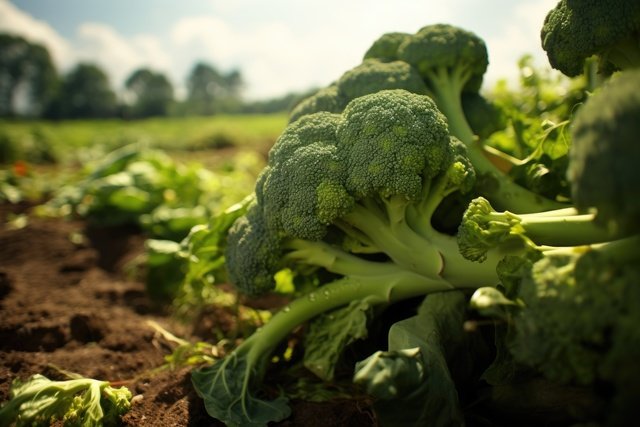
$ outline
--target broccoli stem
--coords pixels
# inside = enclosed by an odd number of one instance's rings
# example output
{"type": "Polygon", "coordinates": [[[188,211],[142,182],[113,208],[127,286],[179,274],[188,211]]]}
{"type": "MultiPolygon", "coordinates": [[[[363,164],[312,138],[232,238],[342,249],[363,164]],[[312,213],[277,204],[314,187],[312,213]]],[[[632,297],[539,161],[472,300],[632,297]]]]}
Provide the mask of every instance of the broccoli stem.
{"type": "Polygon", "coordinates": [[[352,226],[360,230],[371,239],[375,247],[379,248],[389,256],[393,262],[409,270],[427,277],[437,277],[443,268],[442,256],[438,250],[409,226],[404,218],[395,217],[392,224],[385,214],[376,213],[375,207],[356,204],[350,213],[342,218],[352,226]]]}
{"type": "Polygon", "coordinates": [[[582,252],[595,251],[603,255],[613,262],[620,265],[640,260],[640,235],[635,235],[604,242],[578,246],[558,247],[541,246],[539,249],[547,256],[562,255],[569,255],[582,252]]]}
{"type": "Polygon", "coordinates": [[[522,235],[534,246],[573,246],[604,242],[622,237],[594,223],[594,214],[579,214],[572,207],[563,209],[529,214],[515,214],[509,211],[499,212],[494,211],[485,214],[483,228],[508,231],[512,235],[522,235]]]}
{"type": "Polygon", "coordinates": [[[229,357],[235,354],[245,356],[249,367],[253,367],[256,374],[261,375],[264,368],[260,365],[265,363],[276,346],[285,339],[290,332],[300,325],[321,314],[345,306],[353,301],[367,299],[372,305],[386,304],[430,293],[454,289],[449,283],[441,278],[428,278],[409,271],[400,270],[389,274],[345,277],[326,284],[317,290],[299,298],[293,301],[278,312],[262,327],[241,344],[229,357]]]}
{"type": "Polygon", "coordinates": [[[402,270],[398,265],[391,263],[369,261],[358,256],[353,255],[339,248],[321,241],[311,241],[300,239],[292,239],[283,244],[284,248],[291,250],[285,256],[286,260],[312,265],[324,268],[328,271],[346,276],[359,276],[392,274],[402,270]]]}
{"type": "Polygon", "coordinates": [[[462,107],[461,98],[462,88],[470,76],[469,72],[464,69],[450,72],[443,66],[427,73],[431,83],[430,88],[437,106],[447,118],[450,132],[467,146],[468,155],[478,175],[484,175],[497,183],[496,188],[481,188],[485,196],[502,209],[520,213],[537,212],[562,208],[564,204],[543,197],[517,184],[501,171],[485,154],[482,143],[476,138],[467,121],[462,107]]]}

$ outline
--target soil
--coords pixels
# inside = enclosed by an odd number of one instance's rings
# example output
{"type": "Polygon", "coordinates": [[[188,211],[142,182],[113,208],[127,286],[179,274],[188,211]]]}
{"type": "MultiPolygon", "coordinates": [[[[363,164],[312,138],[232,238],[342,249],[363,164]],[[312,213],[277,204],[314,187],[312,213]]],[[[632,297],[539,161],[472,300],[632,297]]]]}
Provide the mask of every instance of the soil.
{"type": "MultiPolygon", "coordinates": [[[[200,399],[191,386],[189,369],[156,371],[170,351],[169,347],[147,322],[153,320],[172,333],[194,341],[200,339],[173,320],[169,311],[156,305],[147,296],[144,283],[131,277],[126,268],[143,250],[144,235],[132,228],[96,229],[80,221],[41,219],[30,216],[25,228],[10,227],[6,221],[9,216],[28,212],[30,205],[0,205],[0,402],[7,401],[10,384],[16,377],[23,380],[38,372],[52,379],[66,379],[62,371],[71,371],[84,376],[126,385],[135,396],[132,408],[121,420],[124,426],[213,426],[222,425],[208,416],[200,399]]],[[[321,403],[292,401],[292,417],[278,424],[284,426],[375,426],[375,418],[367,404],[348,399],[321,403]]]]}

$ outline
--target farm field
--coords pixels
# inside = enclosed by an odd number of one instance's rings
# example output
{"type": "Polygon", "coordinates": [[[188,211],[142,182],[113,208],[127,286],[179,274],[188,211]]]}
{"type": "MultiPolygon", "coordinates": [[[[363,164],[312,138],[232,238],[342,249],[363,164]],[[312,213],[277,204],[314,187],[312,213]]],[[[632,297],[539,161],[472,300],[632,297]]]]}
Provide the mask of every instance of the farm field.
{"type": "MultiPolygon", "coordinates": [[[[24,165],[29,170],[15,182],[15,200],[0,202],[0,388],[0,401],[6,401],[12,380],[39,373],[51,379],[65,380],[67,370],[86,377],[104,379],[127,387],[140,398],[123,420],[124,426],[193,426],[222,425],[209,417],[190,383],[190,365],[171,367],[166,361],[178,345],[153,328],[152,322],[190,342],[203,342],[235,331],[236,318],[232,308],[211,309],[192,322],[177,319],[171,304],[151,297],[144,275],[131,272],[145,255],[145,243],[153,233],[131,223],[108,226],[75,216],[67,218],[38,213],[55,192],[57,186],[74,186],[105,152],[132,144],[155,154],[166,154],[174,166],[193,165],[197,170],[218,171],[221,177],[237,172],[232,186],[235,195],[219,203],[230,204],[251,191],[257,170],[262,167],[266,153],[285,125],[285,115],[150,120],[131,122],[116,121],[36,122],[3,122],[1,129],[13,141],[30,143],[34,131],[47,135],[48,148],[55,153],[56,162],[31,163],[19,154],[13,165],[6,165],[5,172],[11,174],[17,165],[24,165]]],[[[280,425],[319,425],[370,426],[374,420],[368,401],[342,398],[328,403],[298,402],[292,418],[280,425]]],[[[264,308],[278,309],[282,301],[266,301],[264,308]]]]}
{"type": "MultiPolygon", "coordinates": [[[[54,426],[208,426],[535,427],[616,427],[634,424],[640,395],[640,197],[638,189],[640,90],[639,5],[617,3],[606,12],[624,24],[601,22],[602,4],[562,1],[546,15],[540,34],[551,67],[536,65],[532,55],[519,58],[517,85],[504,80],[483,88],[490,56],[484,38],[452,24],[429,24],[414,32],[383,33],[364,54],[360,63],[296,103],[287,114],[172,118],[135,121],[0,121],[0,368],[0,427],[54,426]],[[598,26],[596,37],[581,32],[586,21],[598,26]]],[[[220,92],[211,81],[174,111],[196,111],[198,96],[220,92]]],[[[53,117],[71,117],[79,98],[60,97],[53,117]]],[[[145,105],[139,101],[117,113],[128,118],[145,105]]],[[[238,72],[223,78],[241,85],[238,72]]],[[[138,76],[163,80],[144,69],[138,76]]]]}
{"type": "MultiPolygon", "coordinates": [[[[188,367],[167,369],[165,359],[175,347],[175,343],[164,339],[148,322],[153,321],[183,338],[194,341],[214,339],[213,329],[223,333],[234,320],[232,312],[223,310],[213,311],[200,319],[201,325],[188,326],[173,319],[170,311],[150,299],[142,282],[133,280],[124,272],[126,264],[143,253],[144,235],[131,227],[97,228],[80,221],[32,219],[26,228],[15,230],[4,226],[0,230],[0,343],[0,401],[7,398],[9,385],[15,378],[40,373],[52,379],[67,379],[61,370],[72,371],[87,377],[105,379],[127,387],[136,395],[142,396],[123,419],[123,426],[222,426],[206,414],[202,401],[191,387],[188,367]],[[74,243],[69,237],[83,235],[83,241],[74,243]]],[[[290,426],[369,426],[373,424],[367,402],[342,399],[328,403],[297,402],[294,407],[294,417],[279,425],[290,426]]],[[[20,213],[26,207],[2,205],[0,219],[4,225],[8,214],[20,213]]]]}

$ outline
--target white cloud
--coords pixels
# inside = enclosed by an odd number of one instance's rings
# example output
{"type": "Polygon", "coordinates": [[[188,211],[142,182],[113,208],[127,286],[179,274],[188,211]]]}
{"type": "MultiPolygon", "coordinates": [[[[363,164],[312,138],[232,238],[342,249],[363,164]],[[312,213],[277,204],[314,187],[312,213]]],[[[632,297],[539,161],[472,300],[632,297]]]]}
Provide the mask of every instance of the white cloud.
{"type": "Polygon", "coordinates": [[[518,74],[517,61],[523,54],[531,54],[537,66],[546,66],[548,62],[545,53],[540,46],[540,33],[546,14],[557,4],[557,0],[532,0],[519,4],[511,15],[508,24],[504,25],[502,29],[494,35],[485,39],[489,50],[490,64],[485,80],[489,86],[502,78],[510,80],[516,79],[518,74]]]}
{"type": "Polygon", "coordinates": [[[55,64],[60,68],[65,69],[73,65],[76,58],[71,45],[53,29],[50,25],[43,21],[36,19],[19,9],[7,0],[0,0],[0,31],[19,35],[32,42],[44,45],[49,51],[55,64]]]}
{"type": "Polygon", "coordinates": [[[111,27],[103,24],[95,23],[85,23],[80,26],[77,32],[78,36],[76,43],[79,59],[83,61],[90,61],[99,64],[110,76],[115,87],[120,88],[125,80],[135,69],[143,66],[153,68],[165,72],[170,71],[171,62],[167,53],[162,49],[160,41],[155,37],[148,35],[138,35],[129,39],[124,37],[111,27]]]}
{"type": "Polygon", "coordinates": [[[166,26],[164,33],[125,36],[114,27],[105,23],[87,22],[79,26],[74,37],[67,41],[46,23],[35,19],[5,0],[0,0],[0,30],[10,30],[45,44],[50,50],[58,65],[65,68],[79,60],[97,62],[108,72],[115,87],[121,88],[125,78],[137,67],[146,66],[167,73],[179,93],[183,91],[185,78],[196,61],[206,61],[225,71],[236,68],[241,71],[245,81],[246,96],[251,99],[277,96],[293,90],[305,90],[312,86],[326,85],[359,62],[363,54],[373,41],[383,33],[394,31],[414,32],[424,25],[441,22],[448,22],[471,30],[484,37],[489,49],[490,65],[486,78],[488,87],[499,78],[517,76],[516,60],[524,53],[532,53],[540,66],[547,63],[539,44],[539,30],[546,13],[558,0],[539,0],[495,1],[505,6],[496,9],[470,0],[348,0],[331,0],[302,2],[294,0],[212,0],[210,14],[176,16],[171,25],[166,26]]]}

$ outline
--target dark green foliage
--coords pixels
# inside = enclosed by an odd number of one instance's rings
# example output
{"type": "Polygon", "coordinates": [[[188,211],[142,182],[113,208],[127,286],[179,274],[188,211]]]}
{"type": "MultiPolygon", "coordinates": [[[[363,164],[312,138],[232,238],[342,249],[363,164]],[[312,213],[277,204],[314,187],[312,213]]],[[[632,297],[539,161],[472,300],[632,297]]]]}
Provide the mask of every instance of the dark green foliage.
{"type": "Polygon", "coordinates": [[[465,115],[474,134],[481,139],[486,139],[492,134],[507,127],[507,117],[502,108],[488,100],[487,98],[475,92],[464,92],[461,97],[462,106],[465,115]]]}
{"type": "Polygon", "coordinates": [[[568,176],[572,184],[572,198],[579,209],[597,208],[596,220],[613,231],[636,232],[640,231],[640,205],[638,169],[640,162],[640,145],[637,140],[640,132],[640,71],[633,70],[616,76],[598,92],[593,95],[578,112],[572,126],[572,143],[568,176]]]}
{"type": "Polygon", "coordinates": [[[99,66],[89,63],[83,63],[78,65],[65,75],[47,112],[45,117],[56,119],[74,119],[105,118],[115,116],[117,108],[116,96],[112,89],[107,75],[99,66]]]}
{"type": "Polygon", "coordinates": [[[125,87],[134,98],[124,114],[128,117],[139,118],[168,115],[174,99],[173,87],[165,75],[145,68],[141,68],[133,72],[128,78],[125,83],[125,87]]]}
{"type": "Polygon", "coordinates": [[[56,70],[48,51],[44,46],[32,43],[21,37],[9,34],[0,34],[0,86],[0,116],[8,117],[20,115],[35,117],[40,116],[46,109],[54,93],[57,82],[56,70]],[[19,99],[26,105],[21,108],[17,105],[18,97],[18,91],[26,90],[26,99],[19,99]]]}

